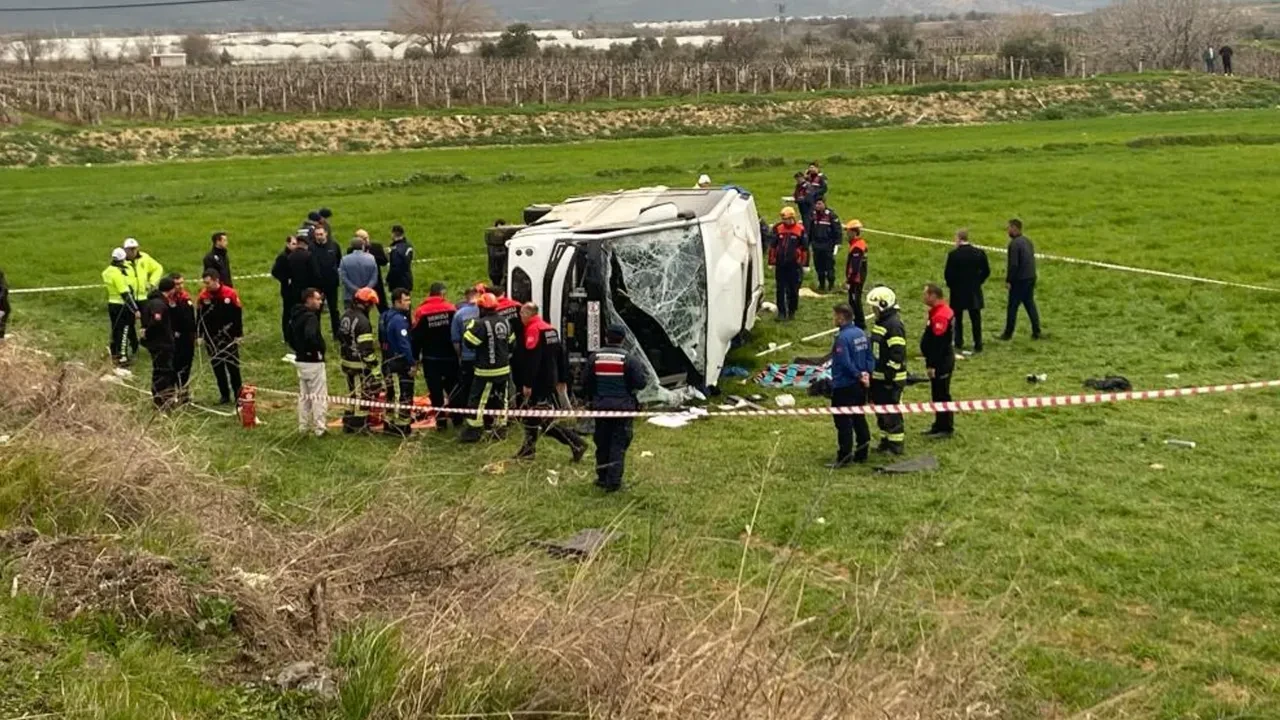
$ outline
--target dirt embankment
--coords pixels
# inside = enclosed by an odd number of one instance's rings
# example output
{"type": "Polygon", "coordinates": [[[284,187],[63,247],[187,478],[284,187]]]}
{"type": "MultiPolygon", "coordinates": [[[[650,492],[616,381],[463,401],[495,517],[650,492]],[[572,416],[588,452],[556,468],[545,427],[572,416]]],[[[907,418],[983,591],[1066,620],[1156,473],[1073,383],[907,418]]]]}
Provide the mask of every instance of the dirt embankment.
{"type": "Polygon", "coordinates": [[[691,104],[611,110],[551,111],[540,113],[426,115],[387,119],[329,119],[192,127],[117,128],[42,133],[17,131],[0,136],[0,165],[17,166],[124,162],[302,153],[382,151],[454,145],[557,142],[586,139],[711,134],[765,130],[833,129],[903,124],[948,124],[1206,108],[1275,106],[1280,100],[1280,86],[1263,81],[1187,76],[1136,80],[1033,84],[1017,87],[954,91],[939,90],[880,95],[826,96],[797,101],[732,104],[691,104]]]}

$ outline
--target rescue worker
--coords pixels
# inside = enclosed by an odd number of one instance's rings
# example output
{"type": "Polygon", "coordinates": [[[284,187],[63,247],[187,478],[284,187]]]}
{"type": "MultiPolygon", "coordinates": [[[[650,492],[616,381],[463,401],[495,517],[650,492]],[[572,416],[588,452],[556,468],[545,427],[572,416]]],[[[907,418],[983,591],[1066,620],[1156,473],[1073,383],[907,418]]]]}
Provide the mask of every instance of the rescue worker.
{"type": "Polygon", "coordinates": [[[196,321],[200,334],[200,339],[209,357],[220,395],[219,405],[228,405],[239,398],[242,385],[240,362],[240,346],[243,336],[243,315],[241,301],[235,290],[222,284],[216,270],[206,270],[203,277],[204,287],[197,299],[197,312],[196,321]]]}
{"type": "MultiPolygon", "coordinates": [[[[832,408],[866,406],[875,360],[869,341],[864,332],[854,324],[854,312],[846,303],[834,307],[834,323],[839,330],[833,344],[831,358],[832,386],[832,408]]],[[[830,469],[841,469],[855,463],[867,462],[871,437],[865,414],[833,415],[837,433],[838,449],[835,461],[826,466],[830,469]]]]}
{"type": "MultiPolygon", "coordinates": [[[[479,317],[479,309],[475,301],[480,294],[475,287],[470,287],[464,292],[463,301],[457,306],[457,310],[451,325],[451,339],[459,362],[458,381],[452,392],[447,404],[456,407],[463,407],[470,394],[474,378],[475,351],[463,342],[463,334],[468,323],[479,317]]],[[[459,425],[462,418],[454,417],[454,424],[459,425]]]]}
{"type": "Polygon", "coordinates": [[[290,332],[292,317],[292,310],[296,303],[292,302],[295,292],[292,286],[289,259],[291,253],[296,249],[298,242],[297,238],[291,236],[286,239],[284,248],[277,256],[272,266],[271,275],[278,283],[282,309],[281,324],[282,339],[287,346],[291,346],[290,332]]]}
{"type": "MultiPolygon", "coordinates": [[[[584,374],[584,393],[592,411],[636,411],[640,407],[637,395],[646,383],[643,365],[622,347],[627,335],[627,328],[619,323],[609,327],[606,332],[606,346],[588,357],[584,374]]],[[[625,456],[633,438],[634,418],[596,418],[593,438],[596,448],[596,486],[611,493],[621,489],[625,467],[625,456]]]]}
{"type": "Polygon", "coordinates": [[[818,283],[819,292],[827,292],[835,288],[835,252],[842,240],[842,231],[839,218],[835,212],[826,206],[825,200],[818,200],[815,204],[812,222],[807,224],[809,228],[809,241],[813,256],[813,261],[818,283]]]}
{"type": "MultiPolygon", "coordinates": [[[[523,330],[521,341],[523,348],[520,358],[521,370],[517,373],[521,380],[521,406],[526,409],[550,410],[557,407],[557,400],[560,395],[567,395],[567,380],[569,376],[568,356],[558,330],[539,316],[539,306],[532,302],[522,305],[520,312],[523,330]]],[[[526,417],[524,421],[524,442],[517,455],[517,459],[534,459],[540,434],[545,434],[570,448],[574,463],[580,462],[586,451],[585,443],[576,432],[555,419],[526,417]]]]}
{"type": "Polygon", "coordinates": [[[132,277],[136,297],[149,297],[150,292],[156,289],[160,280],[164,277],[164,271],[162,265],[148,254],[141,250],[139,242],[133,238],[127,238],[122,245],[126,255],[126,259],[132,271],[132,277]]]}
{"type": "Polygon", "coordinates": [[[862,296],[869,269],[867,245],[862,236],[863,225],[860,220],[854,219],[844,226],[850,238],[845,271],[849,306],[853,309],[855,326],[865,331],[866,325],[862,296]]]}
{"type": "Polygon", "coordinates": [[[511,345],[515,338],[510,325],[498,315],[499,300],[491,293],[485,293],[478,298],[479,317],[468,322],[463,335],[463,343],[475,351],[474,379],[471,388],[467,407],[477,409],[476,415],[466,419],[464,428],[458,439],[465,443],[475,443],[481,439],[484,431],[493,429],[495,437],[502,437],[507,419],[485,414],[485,409],[506,411],[509,406],[508,389],[511,373],[510,361],[511,345]]]}
{"type": "Polygon", "coordinates": [[[412,297],[408,289],[398,288],[392,292],[392,300],[388,311],[379,315],[379,337],[383,358],[383,374],[386,379],[386,398],[388,403],[397,405],[394,420],[388,411],[386,426],[389,433],[406,438],[411,432],[416,363],[411,334],[410,312],[412,305],[412,297]]]}
{"type": "Polygon", "coordinates": [[[7,325],[11,312],[11,308],[9,296],[9,288],[3,270],[0,270],[0,342],[4,339],[7,325]]]}
{"type": "Polygon", "coordinates": [[[125,250],[117,248],[112,251],[110,265],[103,271],[102,276],[106,292],[108,316],[110,322],[109,351],[113,360],[117,366],[123,367],[130,364],[132,356],[137,352],[138,344],[136,321],[141,318],[141,310],[135,290],[136,285],[132,277],[132,267],[128,264],[125,250]]]}
{"type": "Polygon", "coordinates": [[[355,293],[361,289],[370,289],[377,293],[377,286],[379,282],[377,263],[367,251],[367,241],[357,237],[350,241],[348,254],[342,258],[339,268],[339,274],[343,287],[345,305],[349,307],[353,301],[355,293]]]}
{"type": "Polygon", "coordinates": [[[341,258],[340,250],[322,227],[315,227],[310,232],[311,240],[308,245],[312,263],[312,273],[318,284],[314,286],[321,291],[328,307],[332,332],[336,339],[339,330],[340,318],[338,307],[342,297],[338,293],[341,282],[339,270],[341,258]]]}
{"type": "MultiPolygon", "coordinates": [[[[509,297],[503,287],[487,287],[485,291],[494,294],[498,299],[497,313],[508,325],[514,337],[520,340],[524,338],[524,331],[521,311],[522,307],[521,303],[509,297]]],[[[512,375],[513,385],[510,391],[514,393],[519,386],[524,382],[520,375],[523,366],[522,357],[524,351],[523,342],[513,341],[511,351],[512,375]]]]}
{"type": "Polygon", "coordinates": [[[796,172],[794,176],[795,184],[793,191],[793,200],[799,212],[801,217],[806,218],[811,214],[812,210],[809,184],[804,172],[796,172]]]}
{"type": "Polygon", "coordinates": [[[769,264],[775,267],[776,293],[779,321],[788,321],[794,318],[798,305],[800,288],[809,263],[809,257],[804,225],[797,221],[796,209],[785,207],[780,212],[781,221],[773,228],[774,242],[769,254],[769,264]]]}
{"type": "Polygon", "coordinates": [[[157,288],[149,294],[142,313],[142,323],[144,331],[143,344],[152,357],[152,377],[151,388],[153,401],[157,409],[167,410],[175,403],[178,379],[174,363],[175,344],[170,312],[170,302],[175,291],[175,284],[171,278],[163,277],[158,282],[157,288]]]}
{"type": "MultiPolygon", "coordinates": [[[[867,301],[874,314],[874,323],[871,329],[871,340],[875,348],[876,363],[871,382],[871,400],[876,405],[899,405],[907,374],[907,344],[905,327],[900,317],[900,312],[895,293],[889,287],[879,286],[868,292],[867,301]]],[[[876,451],[900,455],[904,453],[905,429],[903,416],[899,413],[879,413],[876,418],[882,439],[876,451]]]]}
{"type": "Polygon", "coordinates": [[[828,183],[827,176],[821,171],[819,162],[815,160],[810,165],[805,175],[805,180],[808,185],[811,201],[816,204],[817,200],[824,200],[828,192],[828,183]]]}
{"type": "Polygon", "coordinates": [[[177,399],[180,404],[190,402],[190,383],[198,336],[195,309],[190,295],[185,289],[185,279],[181,274],[173,273],[168,276],[174,281],[175,289],[169,304],[175,344],[174,361],[178,384],[177,399]]]}
{"type": "Polygon", "coordinates": [[[984,306],[983,286],[991,274],[989,262],[985,251],[970,244],[968,230],[962,229],[957,231],[955,237],[956,247],[949,252],[944,272],[945,280],[951,295],[950,306],[954,313],[955,347],[962,350],[965,346],[963,320],[966,310],[972,323],[974,351],[980,354],[983,350],[982,313],[984,306]]]}
{"type": "MultiPolygon", "coordinates": [[[[955,365],[955,352],[952,348],[953,325],[954,313],[945,300],[943,290],[935,284],[927,284],[924,289],[923,301],[928,309],[926,324],[921,340],[920,349],[925,362],[931,385],[931,400],[935,403],[946,403],[952,400],[950,387],[955,365]]],[[[941,438],[950,437],[954,431],[954,414],[949,412],[937,412],[932,427],[923,434],[928,437],[941,438]]]]}
{"type": "Polygon", "coordinates": [[[386,276],[386,285],[394,289],[402,288],[412,293],[414,286],[412,267],[414,260],[414,249],[406,237],[404,228],[399,225],[394,225],[391,230],[392,240],[389,255],[389,269],[386,276]]]}
{"type": "Polygon", "coordinates": [[[326,416],[328,404],[328,391],[325,361],[326,345],[321,329],[320,314],[323,308],[324,298],[318,289],[309,286],[300,293],[303,302],[293,307],[289,334],[292,344],[299,381],[299,396],[297,412],[299,433],[312,433],[318,438],[326,434],[326,416]]]}
{"type": "Polygon", "coordinates": [[[378,304],[376,292],[369,288],[361,288],[354,294],[352,303],[340,320],[338,336],[343,372],[346,379],[349,396],[353,402],[344,410],[343,427],[345,433],[355,433],[367,430],[369,407],[366,403],[375,401],[382,389],[383,381],[372,324],[369,318],[370,309],[378,304]]]}
{"type": "Polygon", "coordinates": [[[449,414],[438,411],[454,400],[458,381],[459,359],[452,342],[451,329],[457,310],[445,297],[447,286],[443,283],[437,282],[431,286],[429,295],[414,312],[412,323],[413,347],[422,366],[432,408],[436,410],[436,426],[439,431],[447,430],[450,420],[449,414]]]}
{"type": "Polygon", "coordinates": [[[228,253],[229,238],[226,232],[219,231],[212,234],[211,239],[212,248],[203,259],[203,270],[215,269],[219,274],[219,278],[223,286],[233,287],[232,274],[228,253]]]}

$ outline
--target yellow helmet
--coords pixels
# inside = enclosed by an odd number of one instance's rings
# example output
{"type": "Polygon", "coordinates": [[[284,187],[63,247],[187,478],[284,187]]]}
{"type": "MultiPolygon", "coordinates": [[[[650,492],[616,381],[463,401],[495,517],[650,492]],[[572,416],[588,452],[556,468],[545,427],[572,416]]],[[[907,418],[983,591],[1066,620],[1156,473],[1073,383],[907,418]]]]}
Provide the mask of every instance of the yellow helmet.
{"type": "Polygon", "coordinates": [[[867,305],[878,312],[882,312],[897,307],[896,295],[893,290],[885,286],[879,286],[874,288],[868,293],[866,301],[867,305]]]}
{"type": "Polygon", "coordinates": [[[860,230],[864,227],[861,221],[857,219],[852,219],[845,224],[845,230],[847,231],[860,230]]]}
{"type": "Polygon", "coordinates": [[[780,212],[780,217],[783,219],[796,219],[797,216],[796,211],[794,208],[788,206],[783,208],[780,212]]]}

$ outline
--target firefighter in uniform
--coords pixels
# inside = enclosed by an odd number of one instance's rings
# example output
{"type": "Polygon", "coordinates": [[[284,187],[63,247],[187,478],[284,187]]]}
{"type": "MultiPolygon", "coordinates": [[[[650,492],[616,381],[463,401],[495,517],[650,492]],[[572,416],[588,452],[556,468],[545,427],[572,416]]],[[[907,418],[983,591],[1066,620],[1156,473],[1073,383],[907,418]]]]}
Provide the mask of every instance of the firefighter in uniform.
{"type": "Polygon", "coordinates": [[[178,378],[178,403],[185,403],[190,401],[190,383],[198,336],[195,309],[191,297],[185,289],[185,278],[180,274],[174,273],[169,276],[175,282],[175,290],[170,302],[170,312],[175,340],[175,367],[178,378]]]}
{"type": "Polygon", "coordinates": [[[115,364],[122,367],[129,364],[138,347],[138,341],[136,331],[136,322],[140,317],[139,297],[144,297],[136,295],[132,278],[132,271],[126,260],[126,252],[118,247],[112,251],[110,264],[101,274],[106,291],[108,315],[110,323],[109,351],[115,364]]]}
{"type": "MultiPolygon", "coordinates": [[[[456,312],[456,307],[445,298],[446,287],[444,283],[436,282],[430,287],[430,294],[414,312],[412,323],[413,347],[418,356],[428,388],[431,405],[437,411],[448,404],[450,399],[455,399],[459,370],[458,357],[451,339],[451,328],[456,312]]],[[[436,428],[443,431],[448,428],[450,418],[449,414],[436,412],[436,428]]]]}
{"type": "Polygon", "coordinates": [[[506,416],[496,417],[484,413],[485,409],[506,411],[509,407],[508,388],[511,372],[510,362],[511,345],[515,338],[508,323],[498,315],[499,300],[491,293],[485,293],[476,300],[481,315],[469,323],[463,334],[463,343],[475,351],[474,377],[467,406],[477,409],[476,415],[467,419],[458,440],[465,443],[480,442],[485,430],[493,429],[495,437],[501,437],[505,432],[506,416]]]}
{"type": "MultiPolygon", "coordinates": [[[[876,363],[871,382],[872,402],[877,405],[899,405],[907,374],[906,362],[907,344],[905,328],[901,318],[895,293],[889,287],[879,286],[868,292],[867,301],[874,314],[874,323],[871,329],[871,340],[875,349],[876,363]]],[[[877,414],[877,423],[882,437],[877,451],[900,455],[904,452],[905,430],[903,415],[899,413],[877,414]]]]}
{"type": "MultiPolygon", "coordinates": [[[[517,374],[521,379],[521,405],[526,409],[555,409],[560,394],[567,393],[567,381],[569,374],[568,358],[558,330],[541,318],[537,304],[527,302],[521,309],[521,319],[523,328],[521,366],[517,374]]],[[[576,432],[552,418],[531,418],[524,419],[525,438],[517,457],[519,459],[534,459],[540,434],[545,434],[570,448],[575,463],[580,462],[586,450],[584,442],[576,432]]]]}
{"type": "Polygon", "coordinates": [[[774,242],[769,254],[769,264],[775,266],[776,294],[779,321],[793,320],[798,305],[800,289],[805,271],[809,263],[808,248],[803,224],[797,221],[796,209],[785,207],[780,212],[781,221],[773,228],[774,242]]]}
{"type": "MultiPolygon", "coordinates": [[[[353,400],[375,401],[382,388],[382,377],[373,330],[369,317],[369,309],[379,304],[376,292],[369,288],[361,288],[354,294],[352,306],[346,310],[339,322],[338,334],[343,372],[346,378],[349,395],[353,400]]],[[[343,423],[344,432],[352,433],[364,431],[368,425],[368,404],[356,407],[353,403],[344,410],[343,423]]]]}
{"type": "Polygon", "coordinates": [[[411,432],[415,377],[416,373],[415,356],[411,335],[411,324],[409,316],[412,298],[409,290],[401,288],[393,290],[390,308],[379,316],[379,336],[383,357],[383,372],[386,379],[386,397],[388,403],[399,403],[393,420],[388,412],[387,429],[390,434],[406,437],[411,432]]]}
{"type": "MultiPolygon", "coordinates": [[[[589,356],[584,375],[584,392],[589,401],[589,409],[603,411],[634,411],[639,409],[637,394],[646,384],[644,371],[639,361],[621,347],[627,336],[627,327],[613,324],[606,332],[606,346],[589,356]]],[[[596,448],[597,486],[608,492],[615,492],[621,489],[625,466],[625,456],[633,438],[634,419],[630,418],[597,418],[595,422],[594,441],[596,448]]]]}
{"type": "MultiPolygon", "coordinates": [[[[927,320],[920,347],[931,383],[931,400],[936,403],[943,403],[952,401],[950,386],[955,364],[955,352],[952,347],[954,313],[945,300],[943,290],[935,284],[928,284],[924,291],[924,302],[928,309],[927,320]]],[[[923,434],[928,437],[943,438],[950,437],[954,431],[954,413],[938,412],[932,427],[923,434]]]]}
{"type": "Polygon", "coordinates": [[[170,303],[175,291],[175,284],[171,278],[165,277],[159,281],[157,288],[150,293],[142,312],[142,322],[144,331],[143,344],[152,356],[152,396],[155,406],[163,411],[169,409],[175,403],[178,386],[178,377],[174,363],[175,342],[170,312],[170,303]]]}
{"type": "Polygon", "coordinates": [[[863,225],[860,220],[852,219],[845,226],[849,239],[849,247],[846,259],[846,286],[848,290],[848,301],[855,314],[854,323],[858,328],[866,330],[866,321],[862,298],[864,285],[868,275],[868,248],[862,235],[863,225]]]}
{"type": "Polygon", "coordinates": [[[841,243],[842,233],[839,218],[835,212],[826,206],[825,200],[816,200],[812,221],[808,224],[810,246],[812,250],[814,266],[817,277],[819,291],[824,293],[835,288],[835,250],[841,243]]]}
{"type": "Polygon", "coordinates": [[[200,338],[208,355],[220,394],[219,404],[228,405],[239,397],[242,385],[240,359],[240,344],[243,337],[243,314],[241,302],[235,290],[222,284],[217,269],[211,269],[204,272],[204,288],[198,296],[196,322],[200,332],[200,338]]]}

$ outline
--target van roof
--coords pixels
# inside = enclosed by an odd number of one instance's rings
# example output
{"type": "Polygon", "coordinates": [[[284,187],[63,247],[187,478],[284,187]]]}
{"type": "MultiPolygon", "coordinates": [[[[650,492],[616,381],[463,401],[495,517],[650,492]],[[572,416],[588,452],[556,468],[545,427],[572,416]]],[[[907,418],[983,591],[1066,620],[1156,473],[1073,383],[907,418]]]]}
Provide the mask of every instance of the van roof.
{"type": "Polygon", "coordinates": [[[700,218],[711,215],[727,195],[736,191],[721,189],[672,189],[664,187],[654,187],[579,198],[572,198],[556,206],[546,215],[534,223],[533,227],[553,223],[575,232],[624,229],[639,226],[638,219],[642,211],[648,208],[669,203],[674,204],[680,214],[700,218]]]}

